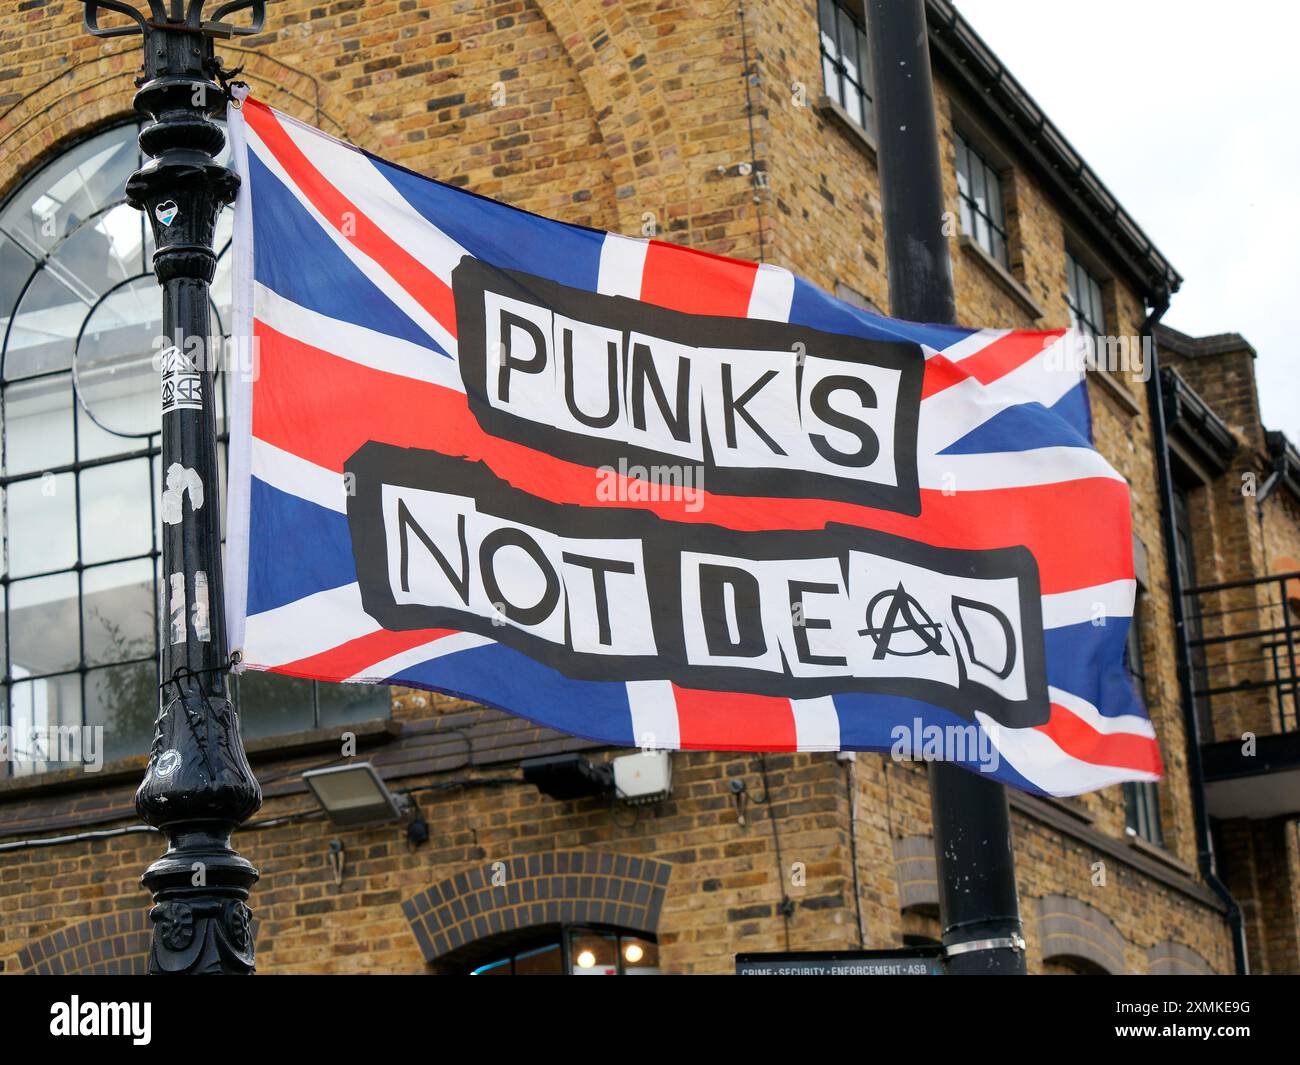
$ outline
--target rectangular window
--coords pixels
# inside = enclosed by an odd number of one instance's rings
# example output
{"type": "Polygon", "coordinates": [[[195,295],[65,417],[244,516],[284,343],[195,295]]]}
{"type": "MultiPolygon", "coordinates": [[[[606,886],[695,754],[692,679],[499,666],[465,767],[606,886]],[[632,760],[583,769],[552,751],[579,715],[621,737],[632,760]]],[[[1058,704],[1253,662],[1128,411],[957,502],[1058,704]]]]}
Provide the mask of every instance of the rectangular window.
{"type": "Polygon", "coordinates": [[[1102,287],[1100,281],[1067,249],[1066,255],[1067,275],[1067,302],[1069,307],[1072,328],[1091,336],[1105,335],[1105,316],[1102,303],[1102,287]]]}
{"type": "Polygon", "coordinates": [[[819,0],[820,49],[826,95],[846,112],[852,121],[864,130],[872,131],[874,127],[870,86],[871,70],[865,24],[860,5],[852,5],[846,0],[819,0]]]}
{"type": "Polygon", "coordinates": [[[957,154],[957,172],[961,217],[961,231],[970,237],[1002,267],[1007,268],[1009,263],[1002,183],[1001,175],[978,150],[959,132],[954,132],[957,154]]]}
{"type": "MultiPolygon", "coordinates": [[[[1123,785],[1127,832],[1156,845],[1163,845],[1157,785],[1153,782],[1128,782],[1123,785]]],[[[1146,682],[1140,630],[1141,608],[1145,597],[1140,589],[1135,599],[1133,616],[1129,629],[1126,653],[1126,665],[1135,690],[1139,698],[1146,704],[1146,682]]]]}

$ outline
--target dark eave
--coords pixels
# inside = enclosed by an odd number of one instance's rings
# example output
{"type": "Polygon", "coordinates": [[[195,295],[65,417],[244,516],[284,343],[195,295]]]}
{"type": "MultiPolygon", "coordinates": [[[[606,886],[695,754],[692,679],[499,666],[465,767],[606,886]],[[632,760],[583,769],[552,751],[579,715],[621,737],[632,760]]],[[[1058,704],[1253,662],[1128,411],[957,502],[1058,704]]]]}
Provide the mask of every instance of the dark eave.
{"type": "Polygon", "coordinates": [[[1273,468],[1279,475],[1282,483],[1292,494],[1294,498],[1300,499],[1300,453],[1282,431],[1266,431],[1265,436],[1266,446],[1273,461],[1273,468]]]}
{"type": "Polygon", "coordinates": [[[1255,357],[1257,353],[1253,347],[1240,333],[1227,333],[1196,337],[1190,336],[1162,323],[1156,327],[1156,337],[1161,347],[1189,358],[1208,357],[1233,353],[1245,352],[1255,357]]]}
{"type": "Polygon", "coordinates": [[[1239,442],[1228,426],[1184,380],[1172,366],[1160,370],[1166,424],[1170,438],[1189,450],[1198,461],[1216,474],[1221,474],[1227,470],[1230,461],[1239,448],[1239,442]]]}
{"type": "Polygon", "coordinates": [[[1004,135],[1017,145],[1030,168],[1085,227],[1085,233],[1125,274],[1151,306],[1158,306],[1181,287],[1182,278],[1063,135],[948,0],[926,0],[932,53],[937,63],[974,99],[983,101],[1004,135]]]}

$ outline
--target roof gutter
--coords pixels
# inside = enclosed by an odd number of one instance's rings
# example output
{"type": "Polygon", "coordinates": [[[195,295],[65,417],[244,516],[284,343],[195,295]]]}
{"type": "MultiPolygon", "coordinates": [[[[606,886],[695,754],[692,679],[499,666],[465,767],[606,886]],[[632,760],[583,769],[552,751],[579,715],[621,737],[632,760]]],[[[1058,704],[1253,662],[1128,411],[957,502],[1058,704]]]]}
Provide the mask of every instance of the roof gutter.
{"type": "Polygon", "coordinates": [[[1184,717],[1189,780],[1193,807],[1199,869],[1207,885],[1224,904],[1233,941],[1235,970],[1238,975],[1248,975],[1249,967],[1244,921],[1241,907],[1218,876],[1205,793],[1200,731],[1192,691],[1193,665],[1185,615],[1185,594],[1177,562],[1174,491],[1155,327],[1170,305],[1171,289],[1159,295],[1142,327],[1143,335],[1150,338],[1148,376],[1148,403],[1153,430],[1163,536],[1176,644],[1179,695],[1184,717]]]}

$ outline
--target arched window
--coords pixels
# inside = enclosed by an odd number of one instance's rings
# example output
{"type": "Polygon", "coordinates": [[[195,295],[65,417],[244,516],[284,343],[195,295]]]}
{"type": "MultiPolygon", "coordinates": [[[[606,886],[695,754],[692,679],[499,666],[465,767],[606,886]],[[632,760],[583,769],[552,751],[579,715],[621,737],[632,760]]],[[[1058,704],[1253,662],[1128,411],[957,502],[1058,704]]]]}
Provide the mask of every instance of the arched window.
{"type": "Polygon", "coordinates": [[[509,933],[470,944],[453,964],[443,966],[445,972],[458,970],[474,975],[657,975],[659,971],[658,947],[654,936],[610,927],[558,925],[531,929],[521,933],[509,933]]]}
{"type": "MultiPolygon", "coordinates": [[[[0,519],[3,531],[0,723],[11,725],[12,759],[0,772],[38,772],[58,765],[57,754],[31,735],[51,726],[101,726],[105,760],[146,751],[157,706],[160,414],[157,374],[153,362],[161,332],[161,295],[151,271],[152,235],[143,215],[125,203],[124,182],[141,164],[136,123],[99,131],[39,169],[0,206],[0,519]]],[[[388,716],[387,688],[330,685],[252,674],[237,686],[246,738],[388,716]]],[[[229,330],[231,213],[226,211],[217,228],[218,270],[212,289],[214,334],[229,330]]],[[[217,375],[219,429],[225,425],[225,382],[217,375]]]]}

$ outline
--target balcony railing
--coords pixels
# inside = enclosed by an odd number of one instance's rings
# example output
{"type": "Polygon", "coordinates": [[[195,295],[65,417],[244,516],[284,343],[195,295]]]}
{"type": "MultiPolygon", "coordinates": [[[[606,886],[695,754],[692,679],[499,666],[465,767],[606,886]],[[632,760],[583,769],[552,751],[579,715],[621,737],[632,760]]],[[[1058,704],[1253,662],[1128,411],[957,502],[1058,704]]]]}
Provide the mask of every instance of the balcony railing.
{"type": "Polygon", "coordinates": [[[1296,606],[1299,571],[1200,586],[1187,590],[1189,639],[1193,661],[1193,692],[1203,724],[1213,723],[1213,731],[1202,738],[1225,740],[1250,732],[1261,735],[1300,731],[1300,616],[1296,606]]]}

